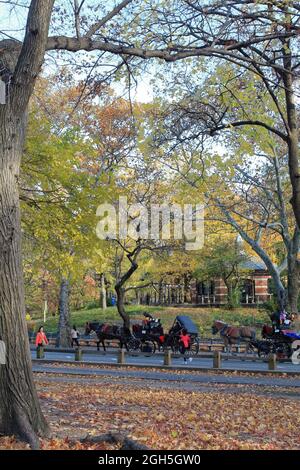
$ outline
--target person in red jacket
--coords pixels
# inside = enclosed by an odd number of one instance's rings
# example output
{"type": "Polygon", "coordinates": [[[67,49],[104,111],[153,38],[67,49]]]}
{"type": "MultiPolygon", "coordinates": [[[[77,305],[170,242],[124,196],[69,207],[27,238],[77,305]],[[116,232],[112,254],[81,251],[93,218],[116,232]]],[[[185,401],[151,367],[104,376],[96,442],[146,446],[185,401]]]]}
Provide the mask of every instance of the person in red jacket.
{"type": "MultiPolygon", "coordinates": [[[[187,363],[186,352],[190,347],[191,339],[186,329],[182,329],[179,339],[180,347],[180,351],[181,353],[184,357],[184,363],[187,363]]],[[[188,359],[191,361],[192,358],[188,359]]]]}
{"type": "Polygon", "coordinates": [[[45,333],[44,332],[43,326],[42,325],[39,329],[37,334],[35,343],[36,347],[41,347],[49,344],[48,340],[45,333]]]}

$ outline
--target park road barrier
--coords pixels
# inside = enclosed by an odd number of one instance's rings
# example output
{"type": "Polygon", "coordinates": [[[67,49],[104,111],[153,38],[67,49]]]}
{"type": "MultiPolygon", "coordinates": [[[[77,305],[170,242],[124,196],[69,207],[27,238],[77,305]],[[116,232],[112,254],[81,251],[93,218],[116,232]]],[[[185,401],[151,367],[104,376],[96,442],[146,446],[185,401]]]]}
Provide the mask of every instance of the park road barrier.
{"type": "Polygon", "coordinates": [[[118,354],[118,361],[117,359],[118,364],[125,364],[125,353],[124,349],[119,349],[118,354]]]}
{"type": "MultiPolygon", "coordinates": [[[[253,370],[251,367],[242,368],[242,364],[246,362],[256,362],[265,364],[265,368],[255,369],[256,372],[278,372],[278,363],[283,361],[277,358],[276,354],[271,354],[267,357],[262,358],[257,356],[250,355],[232,356],[225,355],[220,351],[215,351],[212,353],[198,355],[192,365],[188,364],[188,369],[216,370],[220,370],[224,369],[229,370],[245,371],[249,372],[253,370]],[[205,359],[205,363],[201,364],[201,359],[205,359]],[[231,364],[228,365],[228,359],[231,359],[231,364]],[[207,359],[213,362],[210,365],[207,359]],[[238,366],[235,369],[235,360],[238,366]],[[194,362],[199,361],[198,365],[194,362]]],[[[118,365],[154,367],[180,368],[187,367],[177,363],[176,359],[182,357],[182,355],[172,353],[170,349],[157,353],[156,356],[158,359],[157,363],[147,363],[147,354],[140,352],[134,352],[134,354],[123,349],[109,351],[109,355],[113,356],[118,365]],[[133,364],[129,356],[140,357],[145,357],[145,363],[140,362],[133,364]]],[[[73,360],[88,363],[90,362],[88,358],[90,354],[101,357],[105,357],[105,352],[92,352],[86,349],[84,350],[80,348],[73,349],[67,348],[45,348],[42,346],[31,350],[35,352],[37,360],[44,360],[46,351],[48,358],[44,361],[53,362],[73,362],[65,359],[62,361],[57,358],[58,353],[73,353],[73,360]],[[51,353],[55,352],[55,358],[51,360],[51,353]]],[[[94,359],[90,363],[97,364],[107,364],[112,365],[111,361],[106,362],[100,359],[99,362],[94,359]]],[[[300,371],[296,370],[295,373],[299,375],[300,371]]],[[[292,363],[289,359],[288,363],[292,363]]]]}
{"type": "Polygon", "coordinates": [[[164,365],[167,366],[171,366],[172,364],[171,351],[168,349],[166,349],[164,353],[164,365]]]}
{"type": "Polygon", "coordinates": [[[221,367],[221,355],[220,351],[215,351],[213,357],[213,368],[220,369],[221,367]]]}
{"type": "Polygon", "coordinates": [[[271,370],[275,370],[277,369],[276,354],[270,354],[268,358],[268,369],[271,370]]]}
{"type": "Polygon", "coordinates": [[[76,348],[75,351],[75,361],[82,361],[82,350],[80,348],[76,348]]]}

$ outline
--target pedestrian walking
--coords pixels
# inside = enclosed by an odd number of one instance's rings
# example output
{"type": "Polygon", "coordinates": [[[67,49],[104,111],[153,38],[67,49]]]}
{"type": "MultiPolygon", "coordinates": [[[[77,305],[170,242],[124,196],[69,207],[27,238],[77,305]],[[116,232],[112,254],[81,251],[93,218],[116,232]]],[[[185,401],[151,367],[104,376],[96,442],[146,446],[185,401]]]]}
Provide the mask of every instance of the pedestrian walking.
{"type": "Polygon", "coordinates": [[[37,348],[43,347],[49,344],[49,342],[44,331],[44,327],[42,326],[41,325],[37,333],[35,344],[37,348]]]}
{"type": "MultiPolygon", "coordinates": [[[[183,356],[184,360],[184,364],[188,363],[187,362],[186,352],[189,350],[191,342],[191,338],[186,329],[182,329],[179,339],[179,348],[180,352],[183,356]]],[[[192,359],[193,358],[189,358],[190,363],[192,359]]]]}
{"type": "Polygon", "coordinates": [[[71,344],[73,348],[74,342],[78,348],[79,346],[79,340],[78,342],[79,337],[79,333],[75,325],[73,325],[73,328],[71,330],[71,341],[72,339],[71,344]]]}

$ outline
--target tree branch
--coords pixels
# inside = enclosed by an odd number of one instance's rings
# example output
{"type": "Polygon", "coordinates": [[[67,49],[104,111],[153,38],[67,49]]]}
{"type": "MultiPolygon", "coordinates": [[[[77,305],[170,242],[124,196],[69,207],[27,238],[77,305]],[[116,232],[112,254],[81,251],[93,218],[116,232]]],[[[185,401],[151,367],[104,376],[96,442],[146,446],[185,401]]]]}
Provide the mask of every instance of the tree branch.
{"type": "Polygon", "coordinates": [[[110,20],[115,16],[130,3],[133,1],[131,0],[124,0],[118,5],[109,13],[100,20],[93,25],[88,31],[85,36],[86,38],[90,38],[103,26],[110,20]]]}
{"type": "Polygon", "coordinates": [[[232,127],[239,127],[247,125],[258,126],[262,127],[268,130],[278,136],[285,142],[287,142],[288,138],[287,137],[284,133],[262,121],[256,120],[240,120],[242,121],[237,121],[227,124],[220,125],[213,129],[211,129],[211,135],[215,134],[214,133],[224,129],[229,129],[232,127]]]}
{"type": "Polygon", "coordinates": [[[125,292],[127,292],[131,290],[134,290],[146,288],[152,286],[153,286],[153,282],[152,281],[146,284],[135,286],[130,286],[125,289],[125,292]]]}

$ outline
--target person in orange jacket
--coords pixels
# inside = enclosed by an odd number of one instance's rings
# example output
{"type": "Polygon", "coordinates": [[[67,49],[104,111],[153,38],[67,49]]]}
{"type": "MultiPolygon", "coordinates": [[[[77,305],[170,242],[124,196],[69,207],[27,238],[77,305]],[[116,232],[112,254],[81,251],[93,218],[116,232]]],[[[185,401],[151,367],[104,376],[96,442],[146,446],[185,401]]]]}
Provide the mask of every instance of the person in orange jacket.
{"type": "MultiPolygon", "coordinates": [[[[182,329],[179,339],[180,347],[180,351],[182,355],[183,353],[184,359],[184,363],[187,363],[187,359],[185,354],[186,352],[190,347],[191,339],[186,329],[182,329]]],[[[192,358],[190,358],[190,363],[192,358]]]]}
{"type": "Polygon", "coordinates": [[[35,343],[36,347],[41,347],[49,344],[49,342],[47,338],[45,333],[44,332],[43,326],[42,325],[39,329],[37,334],[35,343]]]}

